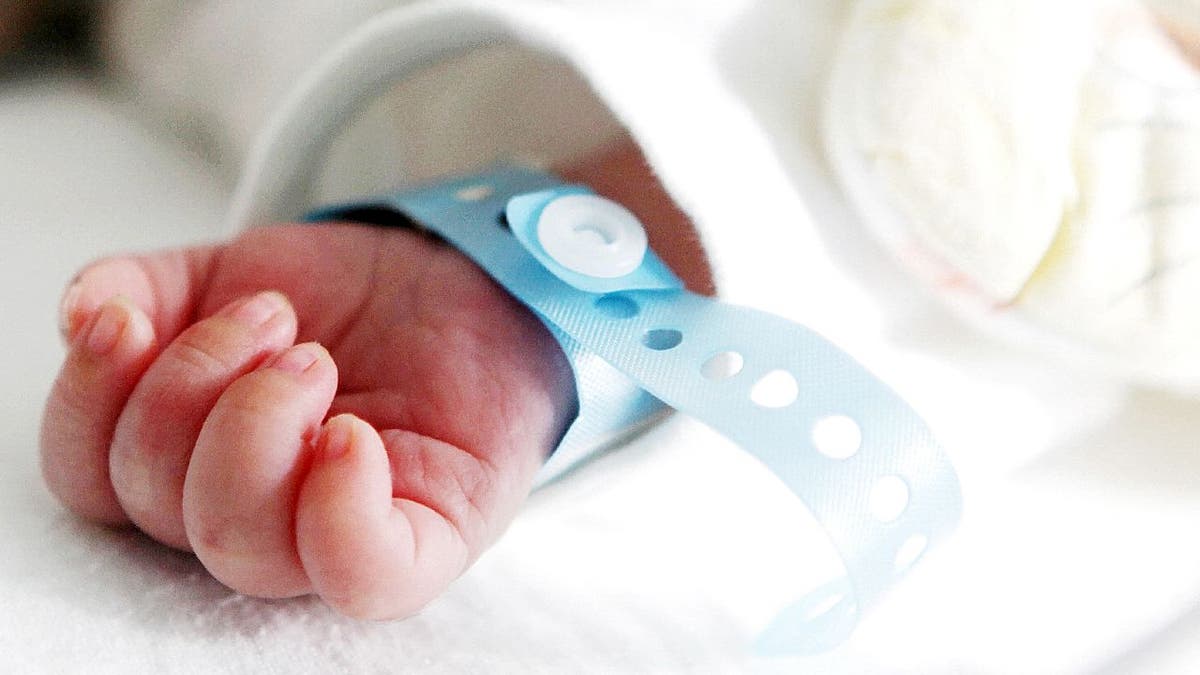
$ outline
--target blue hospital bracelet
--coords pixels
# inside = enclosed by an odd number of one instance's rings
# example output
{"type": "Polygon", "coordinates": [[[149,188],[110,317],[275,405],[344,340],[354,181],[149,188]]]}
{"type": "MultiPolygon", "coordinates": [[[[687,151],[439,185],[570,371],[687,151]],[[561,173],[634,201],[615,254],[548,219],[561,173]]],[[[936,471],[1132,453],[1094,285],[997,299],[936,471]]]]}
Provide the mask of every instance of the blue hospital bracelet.
{"type": "Polygon", "coordinates": [[[921,418],[895,393],[852,358],[809,329],[781,317],[691,293],[647,247],[644,230],[629,211],[579,185],[565,185],[553,175],[506,164],[475,175],[405,191],[374,202],[326,208],[308,216],[311,221],[336,218],[365,207],[393,209],[453,244],[538,315],[564,347],[576,375],[581,413],[548,464],[576,460],[589,446],[654,416],[663,404],[704,422],[765,464],[810,510],[838,551],[847,576],[811,592],[776,618],[756,644],[762,653],[809,653],[834,647],[850,633],[860,613],[901,577],[930,545],[950,534],[961,513],[960,483],[947,457],[921,418]]]}

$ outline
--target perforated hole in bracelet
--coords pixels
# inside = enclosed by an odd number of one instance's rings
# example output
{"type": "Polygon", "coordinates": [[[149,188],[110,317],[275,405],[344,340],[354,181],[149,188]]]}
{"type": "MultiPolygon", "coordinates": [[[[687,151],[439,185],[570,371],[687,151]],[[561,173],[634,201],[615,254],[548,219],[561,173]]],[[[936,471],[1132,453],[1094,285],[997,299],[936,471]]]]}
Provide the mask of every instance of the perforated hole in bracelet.
{"type": "Polygon", "coordinates": [[[760,407],[769,408],[781,408],[791,405],[799,396],[799,386],[794,376],[786,370],[777,369],[769,372],[762,376],[752,387],[750,395],[751,400],[760,407]]]}
{"type": "Polygon", "coordinates": [[[872,514],[877,520],[883,523],[890,523],[899,518],[907,508],[910,496],[910,492],[907,484],[900,476],[891,475],[880,478],[873,487],[869,499],[869,507],[872,514]]]}
{"type": "Polygon", "coordinates": [[[683,335],[681,331],[674,329],[653,329],[647,331],[643,334],[642,341],[643,345],[648,348],[655,351],[664,351],[672,349],[678,346],[683,340],[683,335]]]}
{"type": "Polygon", "coordinates": [[[857,422],[844,415],[832,415],[823,418],[815,424],[812,430],[812,440],[818,452],[832,459],[846,459],[857,453],[861,446],[862,438],[861,430],[857,422]]]}
{"type": "Polygon", "coordinates": [[[618,319],[629,319],[637,316],[640,310],[636,302],[625,296],[618,294],[609,294],[601,297],[596,300],[594,306],[600,313],[609,318],[618,319]]]}
{"type": "Polygon", "coordinates": [[[804,621],[811,622],[821,618],[836,609],[840,605],[848,600],[847,596],[843,593],[839,593],[835,592],[817,602],[807,609],[803,616],[804,621]]]}
{"type": "Polygon", "coordinates": [[[908,570],[922,555],[925,551],[928,545],[928,539],[925,535],[919,534],[914,534],[905,541],[898,549],[894,559],[894,565],[896,573],[902,573],[908,570]]]}
{"type": "Polygon", "coordinates": [[[734,377],[740,373],[744,366],[744,358],[741,353],[734,351],[722,351],[708,358],[701,366],[701,375],[711,381],[721,381],[734,377]]]}

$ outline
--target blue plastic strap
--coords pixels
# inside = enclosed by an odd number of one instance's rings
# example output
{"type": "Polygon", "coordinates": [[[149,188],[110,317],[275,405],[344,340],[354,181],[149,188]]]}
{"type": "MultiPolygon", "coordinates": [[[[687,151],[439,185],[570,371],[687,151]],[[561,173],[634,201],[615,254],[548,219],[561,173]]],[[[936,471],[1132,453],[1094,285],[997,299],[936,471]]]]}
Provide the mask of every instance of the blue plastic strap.
{"type": "MultiPolygon", "coordinates": [[[[631,287],[610,286],[603,292],[586,291],[562,279],[532,249],[500,224],[504,213],[513,232],[529,232],[542,206],[563,194],[580,194],[580,186],[564,186],[554,176],[525,168],[502,166],[484,173],[391,196],[385,201],[463,251],[550,326],[573,360],[582,403],[588,396],[587,372],[581,372],[581,359],[598,360],[645,392],[640,403],[599,398],[610,410],[643,420],[656,399],[713,427],[770,468],[808,507],[836,547],[846,571],[846,579],[819,588],[782,613],[759,639],[760,652],[801,653],[825,650],[847,637],[862,610],[876,601],[928,547],[948,535],[960,516],[960,486],[951,464],[923,421],[900,397],[849,356],[807,328],[777,316],[690,293],[656,272],[657,258],[648,254],[631,287]],[[659,290],[645,290],[643,272],[663,283],[659,290]],[[873,508],[886,496],[895,508],[873,508]]],[[[335,215],[345,207],[315,213],[316,219],[335,215]]],[[[581,404],[580,424],[586,425],[587,406],[581,404]]]]}

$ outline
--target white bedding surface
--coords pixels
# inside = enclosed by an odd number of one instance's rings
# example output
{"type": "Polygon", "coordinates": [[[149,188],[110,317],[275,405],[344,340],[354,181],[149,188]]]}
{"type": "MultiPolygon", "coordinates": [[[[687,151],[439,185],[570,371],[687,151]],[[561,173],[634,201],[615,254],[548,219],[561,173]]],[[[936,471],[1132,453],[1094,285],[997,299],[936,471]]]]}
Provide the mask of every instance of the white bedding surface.
{"type": "MultiPolygon", "coordinates": [[[[538,494],[502,542],[442,598],[413,620],[379,624],[348,622],[308,599],[268,602],[239,597],[212,581],[191,557],[161,549],[136,534],[93,527],[64,514],[39,483],[36,459],[37,416],[62,352],[54,329],[57,295],[79,264],[102,253],[202,239],[222,217],[227,190],[205,165],[80,81],[41,80],[0,89],[0,356],[0,599],[0,671],[35,672],[737,672],[750,668],[742,648],[775,600],[769,581],[784,575],[793,552],[772,543],[782,518],[751,515],[789,508],[749,463],[684,420],[672,420],[618,455],[606,457],[569,481],[538,494]]],[[[933,554],[842,649],[810,662],[774,664],[779,672],[1190,672],[1200,655],[1200,548],[1192,534],[1200,512],[1200,423],[1195,401],[1124,389],[999,350],[935,310],[920,307],[894,330],[921,325],[920,336],[893,335],[886,350],[863,338],[869,358],[908,378],[907,390],[954,447],[977,447],[963,467],[970,475],[966,519],[952,543],[933,554]],[[1069,420],[1038,414],[1039,402],[1069,397],[1077,404],[1069,420]],[[998,459],[1006,439],[1037,442],[998,459]]],[[[778,140],[782,162],[810,196],[810,208],[828,228],[851,221],[806,142],[804,126],[788,131],[769,97],[746,96],[752,110],[778,140]]],[[[754,66],[731,39],[718,55],[731,71],[754,66]]],[[[788,28],[755,23],[781,10],[770,8],[743,20],[767,39],[788,28]]]]}

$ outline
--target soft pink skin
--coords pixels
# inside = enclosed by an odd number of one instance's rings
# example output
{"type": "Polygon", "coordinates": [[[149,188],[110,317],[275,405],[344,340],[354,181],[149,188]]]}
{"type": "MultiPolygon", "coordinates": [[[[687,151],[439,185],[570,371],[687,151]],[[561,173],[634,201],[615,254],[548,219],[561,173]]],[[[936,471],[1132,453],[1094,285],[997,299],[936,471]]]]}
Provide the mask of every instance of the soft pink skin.
{"type": "MultiPolygon", "coordinates": [[[[325,224],[259,228],[221,246],[101,260],[84,270],[63,298],[63,331],[71,347],[44,414],[42,433],[43,475],[51,490],[69,509],[89,519],[116,525],[131,523],[167,545],[194,551],[214,577],[242,593],[271,598],[313,593],[351,617],[386,618],[410,615],[435,597],[475,559],[512,519],[537,469],[574,414],[573,381],[564,357],[543,326],[457,251],[411,231],[325,224]]],[[[658,254],[697,292],[711,293],[714,285],[697,235],[654,178],[634,144],[627,141],[560,171],[624,203],[642,219],[658,254]]]]}
{"type": "Polygon", "coordinates": [[[166,545],[193,551],[216,578],[238,591],[266,598],[316,593],[335,608],[355,617],[382,618],[410,615],[442,591],[505,528],[529,489],[533,475],[573,415],[573,386],[568,364],[542,325],[455,250],[414,232],[353,225],[325,225],[257,228],[222,246],[102,260],[83,270],[64,301],[64,327],[71,349],[48,402],[42,430],[43,474],[51,490],[70,509],[90,519],[115,524],[130,523],[166,545]]]}

